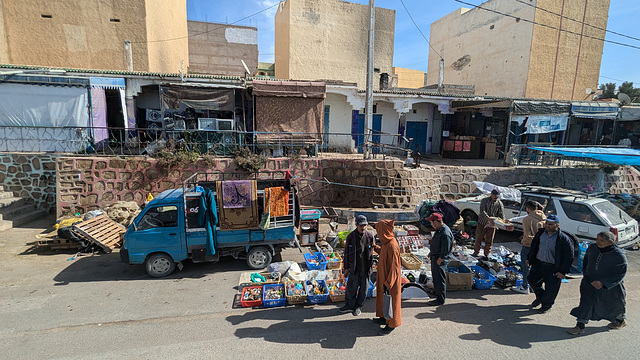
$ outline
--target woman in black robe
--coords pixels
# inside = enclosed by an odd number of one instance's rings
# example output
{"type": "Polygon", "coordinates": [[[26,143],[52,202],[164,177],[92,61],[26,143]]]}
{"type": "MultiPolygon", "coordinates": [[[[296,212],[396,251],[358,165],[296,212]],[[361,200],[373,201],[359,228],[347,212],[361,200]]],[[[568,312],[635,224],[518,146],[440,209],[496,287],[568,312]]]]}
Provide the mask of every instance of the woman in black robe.
{"type": "Polygon", "coordinates": [[[580,285],[580,302],[578,307],[572,309],[571,314],[577,318],[577,323],[575,327],[567,330],[570,334],[575,335],[584,333],[584,329],[589,320],[608,320],[612,322],[608,325],[608,329],[619,329],[627,325],[625,316],[626,296],[623,280],[627,270],[627,261],[624,250],[615,245],[615,235],[607,230],[597,235],[596,243],[589,246],[586,252],[583,263],[583,278],[580,285]]]}

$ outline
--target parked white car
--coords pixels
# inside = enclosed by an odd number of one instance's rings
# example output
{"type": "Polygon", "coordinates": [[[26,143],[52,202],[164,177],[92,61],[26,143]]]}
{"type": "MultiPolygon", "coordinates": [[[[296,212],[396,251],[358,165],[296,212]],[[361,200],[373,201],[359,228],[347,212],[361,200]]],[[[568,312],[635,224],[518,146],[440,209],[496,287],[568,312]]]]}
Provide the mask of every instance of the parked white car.
{"type": "MultiPolygon", "coordinates": [[[[556,214],[560,221],[560,229],[572,238],[576,249],[578,243],[585,241],[593,244],[598,233],[602,231],[612,231],[617,237],[617,243],[620,247],[627,248],[632,246],[640,240],[638,222],[621,209],[606,199],[591,196],[581,192],[551,188],[529,186],[520,188],[521,192],[521,202],[502,200],[505,208],[504,212],[507,219],[512,219],[515,230],[522,231],[521,219],[527,214],[523,205],[530,200],[538,201],[544,208],[544,214],[556,214]]],[[[460,209],[461,215],[466,223],[470,221],[477,221],[481,199],[488,195],[481,195],[474,197],[468,197],[455,201],[455,205],[460,209]]]]}

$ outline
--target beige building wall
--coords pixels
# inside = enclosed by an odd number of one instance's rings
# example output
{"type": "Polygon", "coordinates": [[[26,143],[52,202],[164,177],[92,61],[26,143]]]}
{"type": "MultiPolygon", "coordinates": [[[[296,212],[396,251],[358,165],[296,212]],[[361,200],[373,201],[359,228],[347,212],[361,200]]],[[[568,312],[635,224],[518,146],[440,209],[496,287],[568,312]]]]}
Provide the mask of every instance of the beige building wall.
{"type": "Polygon", "coordinates": [[[393,67],[393,74],[396,74],[398,78],[398,83],[397,87],[402,88],[421,88],[425,86],[425,73],[422,71],[397,67],[393,67]]]}
{"type": "Polygon", "coordinates": [[[193,21],[188,21],[189,41],[189,54],[190,64],[189,73],[243,76],[245,72],[241,59],[245,62],[252,74],[256,72],[258,65],[258,28],[193,21]]]}
{"type": "MultiPolygon", "coordinates": [[[[475,85],[476,94],[486,95],[521,97],[525,95],[533,25],[516,19],[477,8],[472,10],[461,8],[431,24],[430,43],[445,60],[444,75],[444,84],[475,85]]],[[[482,4],[483,7],[496,10],[519,18],[534,19],[534,8],[512,0],[492,0],[482,4]]],[[[438,84],[439,64],[440,57],[431,49],[428,60],[427,85],[438,84]]]]}
{"type": "Polygon", "coordinates": [[[565,18],[539,10],[535,13],[535,21],[542,24],[546,24],[567,31],[561,31],[547,27],[539,26],[534,27],[526,95],[528,97],[556,99],[590,100],[593,95],[587,94],[587,89],[597,90],[603,47],[603,41],[586,37],[604,38],[606,32],[594,28],[593,26],[605,29],[607,24],[610,1],[567,0],[564,3],[552,0],[537,0],[537,6],[565,16],[565,18]],[[568,19],[583,20],[588,26],[568,19]]]}
{"type": "Polygon", "coordinates": [[[180,72],[182,60],[183,71],[186,72],[189,66],[189,57],[186,0],[145,0],[146,16],[146,28],[148,41],[147,46],[149,61],[149,71],[154,72],[176,73],[180,72]]]}
{"type": "Polygon", "coordinates": [[[73,0],[1,0],[0,16],[4,25],[0,31],[0,58],[11,64],[94,69],[126,70],[126,62],[124,50],[124,39],[132,40],[133,69],[137,71],[174,72],[179,69],[180,61],[175,54],[183,53],[187,56],[186,47],[186,0],[123,0],[99,1],[73,0]],[[158,23],[150,26],[151,36],[158,40],[180,36],[185,37],[184,45],[159,42],[152,45],[148,43],[147,24],[148,20],[158,23]],[[184,22],[174,18],[171,13],[183,14],[184,22]],[[166,51],[157,51],[162,46],[174,48],[166,51]],[[150,49],[152,56],[164,58],[149,60],[150,49]],[[152,12],[147,17],[147,1],[152,12]]]}
{"type": "MultiPolygon", "coordinates": [[[[606,28],[610,0],[595,1],[581,0],[532,0],[529,5],[511,0],[491,0],[482,4],[483,7],[511,15],[510,17],[480,9],[459,9],[431,24],[431,44],[445,59],[444,83],[449,84],[475,85],[476,94],[485,95],[537,98],[587,100],[593,97],[586,94],[586,88],[596,90],[604,42],[579,35],[604,38],[604,31],[568,19],[584,20],[585,24],[606,28]],[[560,31],[546,26],[536,25],[521,19],[526,19],[564,30],[560,31]],[[563,14],[564,18],[549,12],[563,14]]],[[[428,85],[438,84],[439,56],[430,50],[427,77],[428,85]]]]}
{"type": "MultiPolygon", "coordinates": [[[[369,6],[337,0],[288,0],[281,3],[275,17],[276,33],[275,55],[276,67],[276,78],[300,80],[339,80],[358,83],[358,88],[364,89],[366,85],[366,72],[368,48],[369,6]]],[[[379,89],[380,74],[385,73],[391,76],[392,72],[395,17],[395,11],[376,7],[374,68],[378,70],[374,73],[374,88],[379,89]]]]}

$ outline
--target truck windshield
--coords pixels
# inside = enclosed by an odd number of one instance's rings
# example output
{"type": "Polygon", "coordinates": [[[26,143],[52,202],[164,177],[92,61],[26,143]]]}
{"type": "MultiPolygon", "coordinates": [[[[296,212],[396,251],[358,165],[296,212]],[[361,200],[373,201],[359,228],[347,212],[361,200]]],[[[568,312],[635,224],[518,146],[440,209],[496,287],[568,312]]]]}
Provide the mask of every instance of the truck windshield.
{"type": "Polygon", "coordinates": [[[603,217],[612,225],[619,225],[633,220],[625,211],[608,201],[603,201],[593,205],[596,210],[603,217]]]}

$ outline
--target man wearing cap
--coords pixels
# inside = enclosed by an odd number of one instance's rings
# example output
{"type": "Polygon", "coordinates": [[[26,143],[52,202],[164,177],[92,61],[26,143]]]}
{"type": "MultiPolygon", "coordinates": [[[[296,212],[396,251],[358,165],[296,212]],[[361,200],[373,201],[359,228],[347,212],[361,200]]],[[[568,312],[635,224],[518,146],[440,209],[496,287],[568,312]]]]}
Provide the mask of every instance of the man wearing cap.
{"type": "Polygon", "coordinates": [[[431,226],[436,230],[431,241],[430,250],[430,258],[434,289],[437,298],[426,303],[430,306],[437,306],[445,304],[446,292],[446,260],[452,250],[454,238],[450,229],[443,221],[443,216],[439,213],[433,213],[426,220],[431,222],[431,226]]]}
{"type": "Polygon", "coordinates": [[[373,269],[373,252],[374,238],[372,233],[366,230],[368,223],[367,218],[363,215],[356,216],[356,230],[352,231],[347,237],[345,243],[345,252],[343,262],[343,274],[348,277],[345,298],[346,304],[338,310],[342,313],[352,312],[355,317],[361,314],[361,309],[364,303],[369,284],[369,279],[373,269]]]}
{"type": "Polygon", "coordinates": [[[488,257],[490,253],[496,230],[490,223],[490,217],[494,217],[502,219],[504,218],[504,205],[499,199],[500,193],[498,189],[493,189],[489,197],[487,197],[481,200],[477,226],[476,229],[473,257],[477,257],[483,242],[485,243],[484,250],[484,256],[488,257]]]}
{"type": "Polygon", "coordinates": [[[527,259],[527,265],[531,266],[530,274],[528,278],[529,284],[537,297],[531,304],[532,308],[542,305],[537,313],[544,314],[553,306],[561,285],[561,281],[569,271],[574,257],[574,249],[572,240],[566,235],[559,230],[559,218],[555,215],[549,215],[546,219],[544,227],[538,231],[532,241],[530,252],[527,259]]]}

